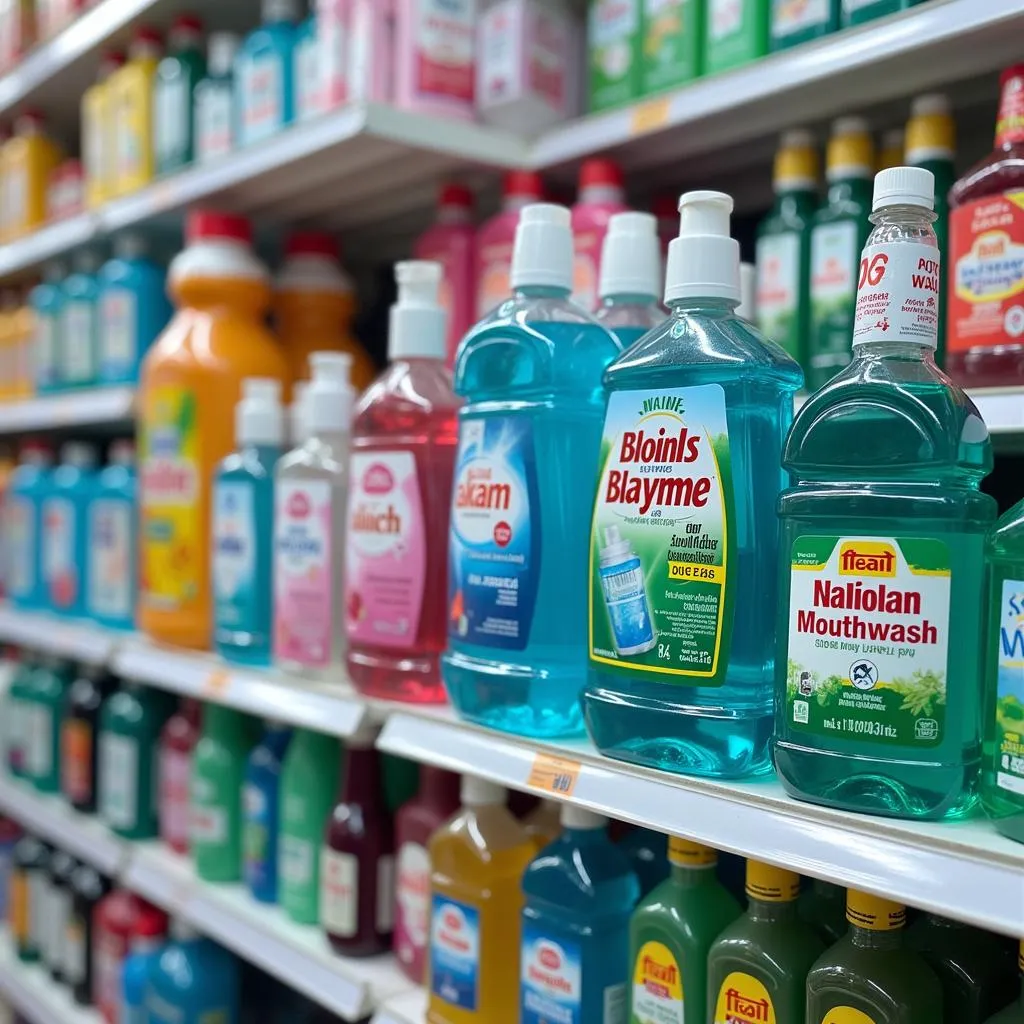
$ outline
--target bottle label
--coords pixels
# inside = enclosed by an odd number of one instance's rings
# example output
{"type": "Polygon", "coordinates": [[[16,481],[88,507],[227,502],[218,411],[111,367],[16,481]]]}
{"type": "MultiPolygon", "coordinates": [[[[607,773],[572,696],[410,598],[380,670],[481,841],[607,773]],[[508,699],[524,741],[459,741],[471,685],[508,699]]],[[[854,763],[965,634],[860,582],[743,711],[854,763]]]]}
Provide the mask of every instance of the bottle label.
{"type": "Polygon", "coordinates": [[[188,843],[191,758],[189,753],[165,746],[160,749],[158,761],[160,830],[162,838],[175,849],[186,848],[188,843]]]}
{"type": "Polygon", "coordinates": [[[36,329],[33,349],[34,369],[34,377],[37,387],[45,389],[52,387],[57,383],[57,327],[56,318],[50,314],[38,313],[36,317],[36,329]]]}
{"type": "Polygon", "coordinates": [[[426,533],[415,456],[410,452],[353,453],[351,460],[345,567],[345,598],[347,635],[351,641],[408,650],[417,638],[426,578],[426,533]]]}
{"type": "Polygon", "coordinates": [[[757,320],[760,330],[795,359],[800,359],[801,338],[799,334],[800,326],[798,319],[800,280],[800,237],[795,231],[760,237],[757,243],[756,252],[757,283],[756,288],[757,320]]]}
{"type": "Polygon", "coordinates": [[[776,1015],[772,1001],[767,990],[761,981],[744,972],[732,972],[725,978],[718,993],[713,1024],[776,1024],[776,1015]]]}
{"type": "Polygon", "coordinates": [[[42,505],[42,531],[43,535],[42,570],[50,602],[56,609],[68,609],[74,605],[78,596],[78,571],[76,555],[76,521],[73,503],[66,498],[49,498],[42,505]]]}
{"type": "Polygon", "coordinates": [[[63,383],[72,385],[94,382],[97,370],[96,332],[95,327],[96,308],[94,304],[83,301],[72,301],[65,306],[62,316],[62,359],[61,378],[63,383]]]}
{"type": "Polygon", "coordinates": [[[190,842],[194,849],[197,845],[221,846],[227,842],[229,829],[229,810],[223,801],[223,795],[218,780],[207,778],[193,771],[190,783],[189,832],[190,842]]]}
{"type": "Polygon", "coordinates": [[[28,732],[28,745],[26,763],[29,776],[36,781],[49,779],[54,767],[53,715],[49,706],[32,701],[26,703],[24,711],[28,732]]]}
{"type": "Polygon", "coordinates": [[[99,309],[101,327],[99,341],[99,367],[101,376],[106,379],[120,379],[131,374],[137,364],[138,348],[136,327],[138,320],[137,302],[134,293],[125,288],[113,288],[105,291],[100,300],[99,309]]]}
{"type": "Polygon", "coordinates": [[[330,661],[335,623],[332,575],[335,569],[332,548],[333,502],[330,482],[314,480],[282,480],[275,487],[275,654],[277,658],[313,667],[326,666],[330,661]]]}
{"type": "Polygon", "coordinates": [[[377,883],[375,913],[376,928],[378,933],[383,934],[390,933],[394,930],[395,910],[395,864],[394,857],[390,855],[382,855],[377,862],[377,883]]]}
{"type": "Polygon", "coordinates": [[[599,664],[624,665],[688,685],[721,686],[720,658],[731,623],[729,581],[732,490],[724,390],[718,384],[684,388],[612,392],[609,399],[601,448],[603,460],[591,532],[590,658],[599,664]]]}
{"type": "Polygon", "coordinates": [[[997,646],[997,701],[995,709],[996,721],[996,782],[999,787],[1024,798],[1024,580],[1004,579],[998,595],[1000,614],[995,642],[997,646]]]}
{"type": "Polygon", "coordinates": [[[710,26],[710,38],[713,43],[718,43],[741,32],[743,27],[745,0],[709,0],[709,9],[708,14],[710,26]]]}
{"type": "Polygon", "coordinates": [[[524,650],[528,644],[540,568],[540,514],[532,427],[523,416],[495,416],[461,419],[450,527],[449,560],[449,635],[454,641],[507,650],[524,650]]]}
{"type": "Polygon", "coordinates": [[[829,0],[772,0],[771,21],[771,33],[773,37],[778,38],[805,30],[819,28],[829,23],[829,0]]]}
{"type": "Polygon", "coordinates": [[[413,963],[427,945],[429,926],[429,905],[431,889],[431,864],[428,851],[423,845],[411,842],[404,842],[398,851],[397,874],[396,913],[394,932],[394,949],[399,961],[406,965],[413,963]]]}
{"type": "Polygon", "coordinates": [[[134,575],[133,568],[134,534],[132,519],[133,509],[129,502],[112,499],[94,499],[89,508],[89,541],[88,606],[92,614],[109,619],[127,620],[132,617],[134,609],[132,586],[134,575]]]}
{"type": "Polygon", "coordinates": [[[637,953],[633,973],[633,985],[630,1024],[684,1024],[684,996],[682,978],[678,962],[671,950],[661,943],[651,941],[644,944],[637,953]]]}
{"type": "Polygon", "coordinates": [[[951,270],[948,283],[948,350],[961,353],[970,349],[1023,344],[1024,328],[1024,189],[971,201],[951,212],[949,224],[950,238],[949,245],[951,270]]]}
{"type": "Polygon", "coordinates": [[[202,515],[204,489],[209,485],[202,463],[197,397],[191,390],[166,386],[153,389],[149,402],[143,403],[140,439],[140,524],[142,563],[140,579],[141,597],[150,608],[162,612],[177,612],[194,605],[207,583],[203,577],[205,560],[200,554],[208,541],[202,515]]]}
{"type": "Polygon", "coordinates": [[[604,235],[595,230],[585,230],[574,233],[573,287],[572,300],[583,309],[592,312],[597,308],[600,258],[604,235]]]}
{"type": "Polygon", "coordinates": [[[86,935],[86,925],[83,919],[73,912],[69,915],[65,929],[63,945],[63,971],[67,984],[72,987],[80,984],[85,981],[87,964],[86,935]]]}
{"type": "Polygon", "coordinates": [[[106,731],[100,733],[99,748],[99,815],[111,828],[129,831],[135,828],[138,818],[139,763],[138,744],[134,738],[106,731]]]}
{"type": "Polygon", "coordinates": [[[271,810],[267,793],[257,785],[247,782],[242,789],[243,831],[242,837],[244,874],[250,884],[261,884],[268,876],[270,846],[271,810]]]}
{"type": "Polygon", "coordinates": [[[820,371],[836,372],[850,362],[852,330],[857,291],[860,250],[857,224],[851,220],[817,226],[811,232],[811,258],[810,295],[812,324],[811,335],[812,346],[810,358],[811,366],[820,371]]]}
{"type": "Polygon", "coordinates": [[[189,126],[192,114],[192,96],[188,81],[184,74],[178,74],[174,79],[158,81],[155,94],[154,149],[158,165],[162,167],[184,161],[187,157],[189,126]]]}
{"type": "Polygon", "coordinates": [[[473,1012],[477,1010],[478,998],[480,953],[480,922],[477,908],[435,892],[432,896],[430,970],[430,990],[433,996],[461,1009],[473,1012]]]}
{"type": "Polygon", "coordinates": [[[325,931],[343,938],[353,938],[358,933],[358,897],[359,867],[357,858],[351,854],[336,852],[325,846],[321,851],[320,866],[320,922],[325,931]]]}
{"type": "Polygon", "coordinates": [[[477,304],[477,319],[483,319],[511,296],[511,263],[513,242],[507,241],[484,246],[479,250],[479,262],[477,304]]]}
{"type": "Polygon", "coordinates": [[[936,748],[943,742],[946,712],[946,681],[952,562],[945,542],[931,538],[844,537],[811,535],[797,537],[792,548],[786,712],[792,730],[818,736],[924,749],[936,748]]]}
{"type": "Polygon", "coordinates": [[[312,36],[296,46],[294,56],[295,96],[296,117],[298,121],[304,121],[316,116],[324,109],[322,100],[324,93],[321,77],[319,40],[316,36],[312,36]]]}
{"type": "Polygon", "coordinates": [[[475,0],[421,0],[416,6],[418,21],[414,59],[415,93],[453,101],[459,105],[472,104],[474,96],[476,30],[475,0]]]}
{"type": "Polygon", "coordinates": [[[626,102],[633,97],[632,81],[635,64],[636,39],[640,31],[640,0],[595,0],[590,6],[588,13],[588,44],[590,64],[590,89],[596,105],[605,106],[617,102],[626,102]]]}
{"type": "Polygon", "coordinates": [[[247,145],[271,136],[281,127],[283,119],[283,85],[280,60],[274,55],[256,58],[251,57],[240,62],[241,66],[240,82],[242,101],[242,143],[247,145]]]}
{"type": "Polygon", "coordinates": [[[214,482],[213,505],[213,585],[216,629],[255,631],[260,626],[257,621],[256,566],[256,526],[254,504],[254,488],[250,483],[219,481],[214,482]]]}
{"type": "Polygon", "coordinates": [[[74,804],[86,803],[93,795],[92,761],[93,749],[93,729],[89,722],[79,719],[65,717],[62,724],[61,741],[61,790],[65,797],[74,804]]]}
{"type": "Polygon", "coordinates": [[[936,347],[938,336],[940,250],[932,246],[915,243],[883,244],[866,246],[861,259],[853,334],[853,345],[869,342],[904,342],[936,347]]]}
{"type": "Polygon", "coordinates": [[[6,580],[9,593],[19,598],[30,598],[35,587],[36,520],[34,503],[30,500],[12,494],[6,502],[3,512],[5,539],[3,554],[7,576],[6,580]]]}
{"type": "Polygon", "coordinates": [[[820,1024],[877,1024],[872,1018],[860,1010],[845,1006],[839,1006],[826,1010],[820,1024]]]}
{"type": "Polygon", "coordinates": [[[367,58],[365,52],[370,46],[371,25],[361,23],[372,19],[372,11],[365,10],[363,4],[357,7],[350,22],[345,5],[332,0],[320,0],[317,9],[317,37],[316,46],[319,62],[319,81],[321,109],[332,109],[349,101],[350,77],[355,77],[355,68],[365,69],[367,58]]]}
{"type": "Polygon", "coordinates": [[[549,937],[534,922],[527,920],[523,925],[521,960],[520,1018],[521,1024],[546,1024],[550,1021],[557,1021],[561,1024],[583,1024],[582,1007],[582,954],[577,944],[549,937]]]}
{"type": "Polygon", "coordinates": [[[284,834],[281,838],[279,847],[280,873],[282,884],[296,889],[310,886],[314,880],[314,844],[308,840],[297,836],[284,834]]]}
{"type": "Polygon", "coordinates": [[[195,107],[196,156],[198,161],[210,160],[230,153],[233,145],[233,98],[230,84],[217,85],[207,82],[196,100],[195,107]]]}

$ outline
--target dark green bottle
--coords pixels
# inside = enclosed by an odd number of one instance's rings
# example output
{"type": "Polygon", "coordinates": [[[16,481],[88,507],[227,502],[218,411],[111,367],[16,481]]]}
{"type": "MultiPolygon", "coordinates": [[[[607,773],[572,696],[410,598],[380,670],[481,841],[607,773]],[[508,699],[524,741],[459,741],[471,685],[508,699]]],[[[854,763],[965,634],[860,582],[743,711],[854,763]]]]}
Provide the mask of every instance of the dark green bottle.
{"type": "Polygon", "coordinates": [[[72,666],[58,658],[47,655],[34,673],[26,691],[26,703],[22,706],[27,739],[26,776],[40,793],[55,794],[60,791],[60,736],[62,719],[72,678],[72,666]]]}
{"type": "Polygon", "coordinates": [[[13,677],[4,700],[3,710],[7,768],[15,778],[27,778],[28,734],[26,713],[29,709],[28,700],[30,695],[35,673],[39,666],[39,658],[36,654],[25,653],[22,657],[13,677]]]}
{"type": "Polygon", "coordinates": [[[825,943],[830,945],[844,936],[847,930],[845,892],[840,886],[818,879],[807,879],[799,900],[799,911],[801,918],[814,927],[825,943]]]}
{"type": "Polygon", "coordinates": [[[842,0],[842,24],[844,28],[858,25],[877,18],[897,13],[909,9],[921,0],[842,0]]]}
{"type": "MultiPolygon", "coordinates": [[[[1006,1007],[990,1018],[986,1024],[1024,1024],[1024,977],[1022,977],[1019,995],[1012,1004],[1006,1007]]],[[[1022,939],[1019,946],[1018,965],[1020,973],[1024,976],[1024,939],[1022,939]]]]}
{"type": "Polygon", "coordinates": [[[202,22],[192,15],[181,15],[174,23],[169,34],[169,51],[157,67],[153,88],[153,139],[156,174],[161,175],[173,172],[191,163],[194,156],[195,125],[194,120],[194,90],[206,72],[206,62],[202,47],[202,22]]]}

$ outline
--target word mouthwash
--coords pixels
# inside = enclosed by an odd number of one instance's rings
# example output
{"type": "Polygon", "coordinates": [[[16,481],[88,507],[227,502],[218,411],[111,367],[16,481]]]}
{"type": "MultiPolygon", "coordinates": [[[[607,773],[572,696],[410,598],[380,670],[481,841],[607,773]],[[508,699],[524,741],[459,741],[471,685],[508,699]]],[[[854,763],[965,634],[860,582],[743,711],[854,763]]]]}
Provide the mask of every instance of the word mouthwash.
{"type": "Polygon", "coordinates": [[[933,227],[933,175],[925,169],[902,167],[883,171],[875,178],[873,230],[863,254],[853,336],[854,361],[803,406],[788,437],[782,461],[796,483],[780,499],[783,554],[788,567],[781,577],[775,765],[786,790],[798,798],[850,810],[909,818],[946,818],[964,816],[974,805],[981,754],[978,700],[985,535],[995,516],[995,502],[979,489],[993,464],[988,430],[969,397],[938,370],[934,361],[939,298],[939,254],[933,227]]]}
{"type": "Polygon", "coordinates": [[[759,592],[776,573],[777,522],[774,505],[783,484],[779,455],[802,377],[797,364],[736,313],[740,297],[739,244],[728,236],[732,199],[718,192],[693,192],[682,196],[680,235],[670,243],[665,298],[672,315],[611,364],[605,375],[607,406],[591,535],[589,649],[590,675],[582,697],[587,726],[597,746],[610,756],[671,771],[727,778],[767,770],[772,718],[773,611],[766,602],[741,603],[743,594],[759,592]]]}

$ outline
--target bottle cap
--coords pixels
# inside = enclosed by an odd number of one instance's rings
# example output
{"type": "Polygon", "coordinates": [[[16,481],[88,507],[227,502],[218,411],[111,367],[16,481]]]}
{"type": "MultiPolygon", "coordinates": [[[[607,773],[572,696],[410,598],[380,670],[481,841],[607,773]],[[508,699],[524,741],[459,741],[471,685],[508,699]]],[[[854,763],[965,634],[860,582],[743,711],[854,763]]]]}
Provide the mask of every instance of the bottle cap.
{"type": "Polygon", "coordinates": [[[114,253],[117,258],[123,260],[131,260],[143,258],[148,254],[148,245],[145,238],[139,233],[135,231],[125,231],[116,237],[114,244],[114,253]]]}
{"type": "Polygon", "coordinates": [[[662,292],[664,285],[656,218],[650,213],[627,212],[612,215],[603,243],[599,284],[599,297],[603,299],[610,296],[625,295],[647,296],[656,301],[662,292]]]}
{"type": "Polygon", "coordinates": [[[465,806],[504,805],[507,798],[507,791],[503,786],[473,775],[465,774],[461,776],[460,791],[460,801],[465,806]]]}
{"type": "Polygon", "coordinates": [[[736,311],[738,315],[751,323],[756,323],[756,268],[752,263],[740,262],[740,303],[736,311]]]}
{"type": "Polygon", "coordinates": [[[903,904],[853,889],[848,889],[846,917],[851,924],[864,929],[875,931],[889,931],[902,928],[906,920],[906,908],[903,904]]]}
{"type": "Polygon", "coordinates": [[[355,290],[352,282],[339,263],[340,246],[334,236],[320,232],[295,232],[287,238],[285,246],[285,260],[275,279],[275,289],[278,293],[287,292],[328,293],[339,295],[351,295],[355,290]]]}
{"type": "Polygon", "coordinates": [[[298,381],[293,385],[292,392],[293,398],[288,410],[290,441],[292,446],[297,447],[305,443],[309,436],[308,416],[305,401],[308,394],[309,381],[298,381]]]}
{"type": "Polygon", "coordinates": [[[267,269],[251,250],[251,224],[246,218],[230,214],[206,210],[194,210],[188,216],[186,227],[186,246],[172,260],[168,273],[169,280],[174,283],[190,278],[225,277],[249,280],[265,281],[268,276],[267,269]]]}
{"type": "Polygon", "coordinates": [[[388,354],[390,360],[418,357],[422,358],[444,360],[446,353],[447,314],[439,299],[443,272],[442,264],[433,261],[411,260],[395,264],[395,278],[398,288],[397,302],[390,308],[388,354]]]}
{"type": "Polygon", "coordinates": [[[621,167],[615,162],[606,158],[592,158],[585,161],[581,166],[578,185],[579,199],[583,201],[595,201],[603,194],[612,199],[621,199],[624,188],[624,177],[621,167]]]}
{"type": "Polygon", "coordinates": [[[210,210],[199,209],[191,211],[188,215],[186,225],[186,243],[190,244],[211,239],[232,241],[252,245],[252,230],[250,221],[242,216],[210,210]]]}
{"type": "Polygon", "coordinates": [[[711,191],[692,191],[684,194],[679,200],[680,222],[679,236],[670,242],[665,294],[665,303],[688,298],[723,298],[739,302],[741,296],[739,275],[740,251],[738,242],[730,237],[730,218],[733,208],[733,199],[724,193],[711,191]]]}
{"type": "Polygon", "coordinates": [[[337,239],[332,235],[325,232],[311,231],[297,231],[291,233],[287,238],[285,245],[285,258],[299,256],[318,256],[337,261],[340,257],[340,249],[337,239]]]}
{"type": "Polygon", "coordinates": [[[948,97],[940,93],[924,94],[912,101],[911,116],[906,129],[906,163],[916,165],[930,159],[953,160],[956,147],[956,129],[948,97]]]}
{"type": "Polygon", "coordinates": [[[935,179],[932,172],[924,168],[901,166],[883,170],[876,175],[874,185],[873,212],[886,207],[900,205],[918,206],[930,210],[934,209],[934,199],[935,179]]]}
{"type": "Polygon", "coordinates": [[[354,392],[350,379],[352,358],[350,354],[339,352],[314,352],[309,357],[312,378],[304,400],[304,407],[310,434],[315,437],[325,433],[347,433],[350,426],[354,392]]]}
{"type": "Polygon", "coordinates": [[[138,29],[129,45],[129,55],[133,58],[149,56],[159,56],[164,48],[161,33],[152,27],[144,26],[138,29]]]}
{"type": "Polygon", "coordinates": [[[800,892],[800,876],[795,872],[748,858],[746,865],[746,892],[749,897],[764,902],[791,902],[798,899],[800,892]]]}
{"type": "Polygon", "coordinates": [[[250,377],[242,380],[242,398],[236,405],[235,416],[236,445],[239,447],[253,445],[280,446],[283,441],[284,428],[281,401],[281,383],[274,378],[250,377]]]}
{"type": "Polygon", "coordinates": [[[668,856],[670,863],[676,866],[695,868],[714,867],[717,863],[717,851],[705,845],[670,835],[669,839],[668,856]]]}
{"type": "Polygon", "coordinates": [[[794,129],[784,133],[781,137],[774,164],[773,183],[776,192],[787,191],[800,188],[810,190],[816,187],[820,172],[818,154],[814,137],[810,131],[802,129],[794,129]]]}
{"type": "Polygon", "coordinates": [[[52,464],[54,455],[52,446],[44,441],[34,440],[23,443],[19,452],[19,461],[23,464],[29,464],[35,466],[48,466],[52,464]]]}
{"type": "Polygon", "coordinates": [[[176,42],[180,40],[198,39],[202,35],[204,28],[202,20],[197,15],[185,13],[177,17],[172,24],[170,32],[172,39],[176,42]]]}
{"type": "Polygon", "coordinates": [[[561,805],[560,814],[560,822],[564,828],[584,830],[594,830],[606,828],[609,821],[608,817],[568,802],[561,805]]]}
{"type": "Polygon", "coordinates": [[[237,52],[241,44],[241,40],[238,35],[228,32],[216,32],[210,34],[208,42],[208,68],[210,73],[220,77],[228,75],[232,70],[237,52]]]}
{"type": "Polygon", "coordinates": [[[526,200],[537,202],[543,200],[545,195],[543,181],[539,174],[532,171],[514,170],[506,173],[503,180],[503,197],[507,204],[511,200],[521,204],[526,200]]]}
{"type": "Polygon", "coordinates": [[[438,208],[454,207],[472,212],[474,204],[474,197],[472,191],[466,186],[460,183],[451,182],[443,184],[439,193],[438,208]]]}
{"type": "Polygon", "coordinates": [[[80,441],[70,441],[63,444],[60,450],[60,455],[62,463],[82,469],[88,469],[94,467],[98,461],[97,451],[95,446],[89,443],[80,441]]]}
{"type": "Polygon", "coordinates": [[[570,211],[565,207],[553,204],[542,203],[528,205],[521,211],[515,236],[510,281],[513,289],[529,286],[545,286],[571,291],[573,278],[573,241],[570,211]]]}
{"type": "Polygon", "coordinates": [[[855,177],[870,178],[875,167],[874,148],[867,121],[859,117],[844,117],[833,121],[827,152],[827,177],[829,181],[838,179],[855,177]]]}
{"type": "Polygon", "coordinates": [[[287,22],[298,22],[298,8],[296,0],[263,0],[262,9],[262,23],[287,22]]]}

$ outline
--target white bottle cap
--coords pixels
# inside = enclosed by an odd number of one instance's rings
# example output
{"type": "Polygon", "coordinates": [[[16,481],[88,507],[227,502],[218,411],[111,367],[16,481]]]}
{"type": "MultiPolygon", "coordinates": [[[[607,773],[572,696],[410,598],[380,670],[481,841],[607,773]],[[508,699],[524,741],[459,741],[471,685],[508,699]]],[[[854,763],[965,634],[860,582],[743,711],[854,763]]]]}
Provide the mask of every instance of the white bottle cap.
{"type": "Polygon", "coordinates": [[[516,289],[526,286],[545,286],[571,291],[573,279],[573,242],[570,211],[566,207],[554,204],[539,203],[526,206],[521,210],[516,232],[510,278],[511,288],[516,289]]]}
{"type": "Polygon", "coordinates": [[[281,446],[284,429],[281,402],[281,386],[278,380],[271,378],[252,377],[242,380],[242,398],[236,406],[235,415],[236,443],[238,447],[253,445],[281,446]]]}
{"type": "Polygon", "coordinates": [[[951,108],[948,96],[941,93],[931,93],[914,98],[911,105],[911,117],[942,115],[949,114],[951,108]]]}
{"type": "Polygon", "coordinates": [[[293,386],[292,392],[293,398],[288,411],[289,420],[290,442],[293,446],[299,446],[305,443],[309,436],[308,419],[306,401],[308,395],[309,381],[298,381],[293,386]]]}
{"type": "Polygon", "coordinates": [[[496,783],[471,775],[466,774],[461,776],[460,793],[461,803],[465,806],[504,805],[507,798],[507,793],[504,787],[496,783]]]}
{"type": "Polygon", "coordinates": [[[208,44],[208,70],[212,75],[223,76],[229,74],[232,70],[236,54],[241,44],[240,37],[233,33],[227,32],[215,32],[210,34],[208,44]]]}
{"type": "Polygon", "coordinates": [[[631,295],[650,297],[657,300],[663,288],[663,277],[656,217],[649,213],[627,212],[612,215],[603,243],[599,287],[599,297],[631,295]]]}
{"type": "Polygon", "coordinates": [[[754,265],[746,262],[740,262],[740,289],[741,299],[736,311],[738,315],[753,324],[756,320],[756,269],[754,265]]]}
{"type": "Polygon", "coordinates": [[[605,545],[599,553],[602,560],[613,560],[625,557],[632,552],[629,541],[621,536],[619,525],[614,524],[605,528],[605,545]]]}
{"type": "Polygon", "coordinates": [[[262,20],[263,24],[286,21],[295,23],[298,19],[298,8],[296,0],[263,0],[262,9],[262,20]]]}
{"type": "Polygon", "coordinates": [[[902,166],[883,170],[876,175],[874,183],[873,212],[885,207],[900,205],[918,206],[930,210],[934,209],[935,178],[932,172],[923,168],[902,166]]]}
{"type": "Polygon", "coordinates": [[[560,822],[564,828],[587,830],[603,829],[607,827],[609,819],[605,816],[571,803],[563,803],[561,807],[560,822]]]}
{"type": "Polygon", "coordinates": [[[780,138],[779,149],[814,149],[816,145],[814,134],[810,130],[799,128],[785,131],[780,138]]]}
{"type": "Polygon", "coordinates": [[[390,360],[416,357],[443,360],[446,354],[447,313],[438,300],[444,268],[435,261],[412,260],[395,263],[395,279],[398,286],[398,299],[390,308],[388,354],[390,360]]]}
{"type": "Polygon", "coordinates": [[[94,467],[98,461],[97,451],[94,445],[79,441],[73,441],[64,443],[60,450],[61,462],[81,469],[89,469],[94,467]]]}
{"type": "Polygon", "coordinates": [[[665,296],[666,303],[681,299],[700,298],[722,298],[740,302],[739,262],[740,252],[739,243],[730,237],[730,218],[733,208],[733,200],[728,194],[711,191],[692,191],[684,194],[679,200],[680,222],[679,237],[670,241],[665,296]]]}
{"type": "Polygon", "coordinates": [[[314,437],[327,433],[347,433],[350,427],[352,406],[354,402],[354,390],[350,381],[351,355],[339,352],[314,352],[309,357],[312,378],[304,399],[304,408],[309,434],[314,437]]]}

